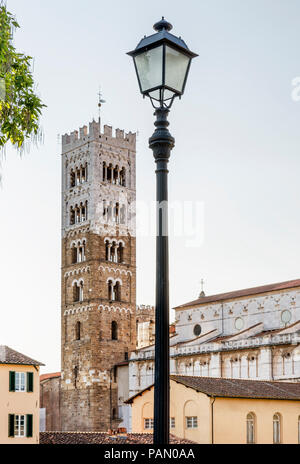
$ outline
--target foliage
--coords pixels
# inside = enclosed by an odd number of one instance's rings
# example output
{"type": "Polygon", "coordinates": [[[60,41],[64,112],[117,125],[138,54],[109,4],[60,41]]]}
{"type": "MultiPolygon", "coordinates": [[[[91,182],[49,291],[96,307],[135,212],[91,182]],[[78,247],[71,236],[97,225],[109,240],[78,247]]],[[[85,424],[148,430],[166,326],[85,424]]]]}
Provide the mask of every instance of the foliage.
{"type": "Polygon", "coordinates": [[[33,58],[17,52],[13,44],[13,31],[20,26],[2,2],[0,5],[0,149],[3,149],[9,141],[19,149],[24,148],[24,142],[30,138],[37,138],[40,133],[40,125],[39,120],[43,106],[41,99],[36,94],[34,88],[34,81],[31,68],[33,58]]]}

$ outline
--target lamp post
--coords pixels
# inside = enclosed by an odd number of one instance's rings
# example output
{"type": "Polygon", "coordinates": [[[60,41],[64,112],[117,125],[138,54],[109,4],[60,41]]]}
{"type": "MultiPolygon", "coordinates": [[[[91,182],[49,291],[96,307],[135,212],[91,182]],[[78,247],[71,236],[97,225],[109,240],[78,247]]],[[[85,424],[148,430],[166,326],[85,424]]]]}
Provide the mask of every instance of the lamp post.
{"type": "Polygon", "coordinates": [[[157,227],[156,250],[156,316],[155,351],[155,379],[154,402],[154,444],[169,444],[170,416],[170,400],[169,396],[170,386],[169,375],[170,371],[169,358],[169,267],[168,222],[168,164],[171,152],[175,145],[175,140],[171,135],[168,129],[169,123],[167,119],[171,107],[175,98],[183,95],[192,59],[198,56],[189,50],[184,41],[170,33],[172,25],[163,18],[154,25],[155,34],[142,39],[134,51],[128,53],[133,59],[141,93],[150,98],[152,105],[155,109],[156,122],[155,123],[156,129],[149,141],[149,145],[153,152],[157,168],[156,172],[157,186],[157,227]]]}

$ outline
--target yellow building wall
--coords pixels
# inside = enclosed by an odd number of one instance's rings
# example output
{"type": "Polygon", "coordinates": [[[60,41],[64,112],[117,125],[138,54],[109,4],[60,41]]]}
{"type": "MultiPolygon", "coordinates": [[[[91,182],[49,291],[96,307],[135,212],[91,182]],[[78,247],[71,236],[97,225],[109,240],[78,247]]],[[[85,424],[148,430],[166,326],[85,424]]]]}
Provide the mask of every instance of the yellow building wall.
{"type": "Polygon", "coordinates": [[[247,439],[246,430],[246,418],[249,412],[255,413],[255,442],[258,444],[273,444],[273,415],[280,412],[281,418],[281,443],[286,444],[298,444],[298,419],[300,415],[300,401],[276,400],[241,399],[221,398],[217,398],[214,405],[214,411],[215,423],[214,432],[216,444],[246,444],[247,439]]]}
{"type": "Polygon", "coordinates": [[[39,444],[39,368],[35,369],[35,366],[0,365],[0,444],[39,444]],[[8,438],[8,418],[9,414],[18,414],[22,415],[31,414],[33,415],[33,438],[8,438]],[[9,392],[9,371],[20,372],[33,372],[34,384],[33,393],[24,392],[9,392]]]}
{"type": "MultiPolygon", "coordinates": [[[[281,416],[281,443],[286,444],[298,444],[298,420],[300,416],[300,401],[227,398],[216,398],[213,405],[214,415],[214,444],[246,444],[247,440],[246,417],[251,412],[255,414],[255,443],[260,444],[273,444],[273,416],[278,412],[281,416]]],[[[180,438],[185,438],[200,444],[212,444],[212,406],[213,398],[177,383],[171,380],[170,416],[175,418],[175,428],[171,429],[171,433],[180,438]],[[186,429],[186,416],[198,416],[198,429],[186,429]]],[[[144,418],[153,418],[154,387],[135,398],[132,404],[132,433],[153,433],[153,430],[144,430],[144,418]]]]}
{"type": "MultiPolygon", "coordinates": [[[[210,443],[211,427],[208,425],[211,424],[210,409],[210,400],[206,395],[200,394],[193,390],[171,381],[170,417],[175,418],[175,428],[170,429],[171,434],[203,444],[210,443]],[[185,416],[198,416],[198,429],[187,429],[185,416]]],[[[132,433],[153,433],[153,430],[144,430],[144,418],[154,418],[154,388],[152,387],[150,391],[148,390],[140,396],[136,397],[132,405],[132,433]]]]}

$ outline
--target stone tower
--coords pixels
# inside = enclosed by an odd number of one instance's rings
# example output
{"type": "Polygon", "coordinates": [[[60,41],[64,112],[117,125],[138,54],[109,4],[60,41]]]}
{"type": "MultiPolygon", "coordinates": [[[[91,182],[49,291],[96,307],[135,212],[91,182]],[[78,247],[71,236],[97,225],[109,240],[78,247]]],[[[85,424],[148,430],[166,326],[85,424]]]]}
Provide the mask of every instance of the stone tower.
{"type": "Polygon", "coordinates": [[[117,129],[113,136],[111,126],[105,126],[101,133],[100,120],[82,128],[62,137],[62,310],[61,314],[62,342],[61,417],[62,431],[106,431],[119,425],[116,365],[128,360],[128,353],[136,348],[136,267],[135,212],[136,187],[135,183],[136,135],[117,129]]]}

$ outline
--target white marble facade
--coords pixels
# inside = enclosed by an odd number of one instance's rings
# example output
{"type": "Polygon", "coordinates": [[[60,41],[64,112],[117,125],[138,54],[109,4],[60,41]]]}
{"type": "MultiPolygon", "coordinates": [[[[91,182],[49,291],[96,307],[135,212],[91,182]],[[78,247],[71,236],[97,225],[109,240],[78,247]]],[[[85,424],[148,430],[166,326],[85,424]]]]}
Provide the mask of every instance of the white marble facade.
{"type": "MultiPolygon", "coordinates": [[[[205,297],[183,306],[175,308],[176,320],[176,333],[171,338],[170,362],[171,374],[263,380],[300,381],[300,279],[272,286],[266,286],[241,292],[205,297]]],[[[154,380],[154,345],[136,351],[131,354],[129,366],[129,392],[130,396],[152,384],[154,380]]]]}

